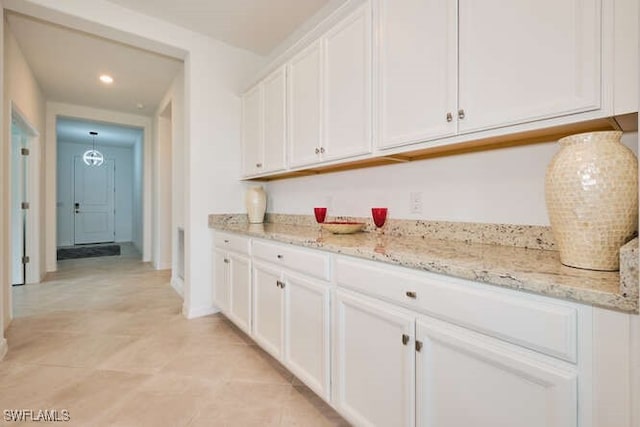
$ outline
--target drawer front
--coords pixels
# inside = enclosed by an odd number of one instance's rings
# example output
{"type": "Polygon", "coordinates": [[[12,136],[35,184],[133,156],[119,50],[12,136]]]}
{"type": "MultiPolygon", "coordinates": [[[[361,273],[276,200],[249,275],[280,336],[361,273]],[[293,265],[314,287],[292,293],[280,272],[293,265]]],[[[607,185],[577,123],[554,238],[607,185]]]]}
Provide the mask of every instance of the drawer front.
{"type": "Polygon", "coordinates": [[[276,244],[259,240],[254,240],[252,246],[252,252],[253,256],[288,269],[325,280],[329,280],[329,254],[318,251],[312,251],[296,248],[289,246],[276,244]]]}
{"type": "Polygon", "coordinates": [[[219,249],[233,251],[244,254],[249,254],[250,244],[250,238],[241,236],[235,234],[219,232],[217,230],[214,234],[214,246],[219,249]]]}
{"type": "Polygon", "coordinates": [[[485,334],[492,336],[571,362],[576,363],[577,308],[568,304],[552,302],[542,297],[525,294],[519,295],[514,291],[496,288],[490,285],[424,272],[413,272],[405,268],[380,266],[379,263],[336,257],[334,268],[335,279],[338,285],[393,302],[485,334]]]}

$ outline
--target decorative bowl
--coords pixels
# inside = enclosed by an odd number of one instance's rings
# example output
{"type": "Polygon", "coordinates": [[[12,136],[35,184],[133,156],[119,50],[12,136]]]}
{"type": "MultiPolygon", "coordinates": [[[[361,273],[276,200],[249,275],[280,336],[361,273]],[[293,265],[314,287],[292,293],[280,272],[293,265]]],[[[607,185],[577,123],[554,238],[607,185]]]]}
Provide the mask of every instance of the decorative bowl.
{"type": "Polygon", "coordinates": [[[324,228],[334,234],[350,234],[355,233],[361,231],[364,227],[366,223],[360,222],[352,222],[336,221],[331,222],[325,222],[320,225],[324,228]]]}

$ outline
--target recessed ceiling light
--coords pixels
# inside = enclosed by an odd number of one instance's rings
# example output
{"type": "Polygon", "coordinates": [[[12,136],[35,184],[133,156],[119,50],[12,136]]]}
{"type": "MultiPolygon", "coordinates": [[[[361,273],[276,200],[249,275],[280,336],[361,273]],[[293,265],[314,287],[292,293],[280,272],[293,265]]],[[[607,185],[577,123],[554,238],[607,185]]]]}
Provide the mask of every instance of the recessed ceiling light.
{"type": "Polygon", "coordinates": [[[109,84],[113,83],[113,79],[110,75],[104,74],[103,74],[99,76],[99,80],[103,83],[105,84],[109,84]]]}

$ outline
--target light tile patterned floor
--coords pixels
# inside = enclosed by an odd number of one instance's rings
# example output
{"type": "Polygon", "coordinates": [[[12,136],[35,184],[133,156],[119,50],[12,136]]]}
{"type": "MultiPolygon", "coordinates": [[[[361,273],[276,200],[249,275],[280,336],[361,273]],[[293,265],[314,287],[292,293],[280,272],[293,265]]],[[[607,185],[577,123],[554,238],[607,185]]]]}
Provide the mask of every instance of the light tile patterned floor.
{"type": "MultiPolygon", "coordinates": [[[[60,261],[58,271],[41,284],[13,288],[14,319],[7,332],[9,352],[0,365],[0,409],[67,409],[72,422],[57,425],[100,426],[325,426],[348,425],[343,419],[227,320],[218,314],[188,321],[180,315],[182,301],[169,285],[168,271],[157,271],[139,261],[134,250],[124,247],[122,256],[60,261]]],[[[0,413],[0,424],[5,423],[4,415],[0,413]]]]}

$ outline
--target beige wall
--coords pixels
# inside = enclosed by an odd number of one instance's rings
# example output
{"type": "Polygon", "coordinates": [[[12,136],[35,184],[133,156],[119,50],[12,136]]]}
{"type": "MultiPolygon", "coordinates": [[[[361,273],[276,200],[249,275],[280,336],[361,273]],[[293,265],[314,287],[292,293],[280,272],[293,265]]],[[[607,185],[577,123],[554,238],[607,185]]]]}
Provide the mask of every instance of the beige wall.
{"type": "MultiPolygon", "coordinates": [[[[11,127],[11,111],[10,104],[14,106],[28,123],[35,128],[39,135],[34,142],[30,159],[30,166],[32,170],[37,172],[40,190],[44,189],[44,149],[43,145],[45,140],[45,98],[15,39],[3,17],[3,62],[4,77],[3,112],[3,135],[2,152],[0,156],[2,160],[2,222],[2,260],[0,266],[1,276],[0,281],[3,292],[3,305],[2,309],[3,329],[7,328],[10,321],[11,307],[10,288],[10,270],[6,264],[9,260],[10,240],[10,233],[8,213],[8,201],[10,185],[8,178],[10,151],[11,127]]],[[[31,224],[35,224],[35,247],[29,252],[32,262],[36,264],[40,276],[44,275],[44,191],[40,191],[36,198],[30,200],[32,213],[38,215],[31,224]]]]}

